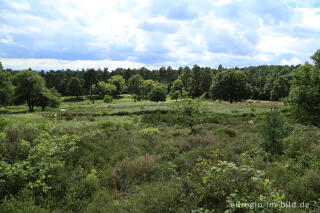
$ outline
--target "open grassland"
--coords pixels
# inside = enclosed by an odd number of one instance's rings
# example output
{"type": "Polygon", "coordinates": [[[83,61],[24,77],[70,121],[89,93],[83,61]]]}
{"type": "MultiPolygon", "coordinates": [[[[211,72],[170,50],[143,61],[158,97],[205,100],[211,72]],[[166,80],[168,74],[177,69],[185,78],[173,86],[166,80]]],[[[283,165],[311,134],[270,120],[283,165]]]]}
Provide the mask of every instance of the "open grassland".
{"type": "MultiPolygon", "coordinates": [[[[291,134],[285,138],[285,152],[280,156],[271,156],[260,147],[262,139],[259,129],[270,109],[276,107],[285,112],[285,108],[281,102],[251,101],[235,103],[204,101],[208,108],[208,118],[195,127],[194,133],[190,135],[190,130],[175,120],[176,113],[171,110],[176,101],[171,101],[155,103],[147,101],[135,102],[126,96],[109,104],[98,101],[93,105],[88,99],[76,102],[65,100],[58,109],[51,109],[42,113],[37,107],[34,113],[28,113],[25,106],[0,108],[1,151],[6,150],[7,154],[1,156],[22,170],[16,171],[10,167],[3,169],[7,165],[2,164],[2,177],[6,182],[1,182],[1,193],[8,192],[2,206],[2,212],[161,212],[214,212],[235,211],[231,204],[238,201],[245,203],[260,201],[260,203],[293,201],[299,203],[308,202],[310,212],[317,212],[320,185],[319,164],[320,152],[319,129],[312,126],[305,126],[288,121],[287,125],[291,130],[291,134]],[[44,163],[40,165],[29,159],[31,151],[41,143],[48,148],[49,156],[38,151],[39,156],[36,160],[44,163]],[[52,151],[54,146],[47,145],[47,141],[69,144],[64,151],[52,151]],[[29,160],[29,169],[18,163],[29,160]],[[71,138],[62,138],[75,136],[76,143],[70,145],[71,138]],[[60,157],[51,162],[53,156],[60,157]]],[[[306,208],[278,208],[278,212],[305,212],[306,208]]],[[[257,207],[253,212],[264,212],[257,207]]]]}

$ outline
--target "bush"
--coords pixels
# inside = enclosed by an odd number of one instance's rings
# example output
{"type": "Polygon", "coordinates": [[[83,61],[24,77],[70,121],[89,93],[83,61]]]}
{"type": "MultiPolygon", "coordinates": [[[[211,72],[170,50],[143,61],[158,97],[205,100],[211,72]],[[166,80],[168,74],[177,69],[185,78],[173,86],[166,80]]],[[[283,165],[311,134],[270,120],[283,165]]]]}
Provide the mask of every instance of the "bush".
{"type": "Polygon", "coordinates": [[[138,193],[123,200],[119,202],[118,206],[116,206],[115,212],[126,212],[137,213],[146,212],[150,213],[171,212],[178,212],[176,213],[188,212],[185,207],[181,201],[181,184],[172,181],[170,182],[158,182],[143,186],[139,189],[138,193]]]}
{"type": "Polygon", "coordinates": [[[86,178],[82,179],[81,180],[81,181],[71,186],[66,195],[68,206],[70,208],[74,211],[78,211],[88,204],[100,187],[99,181],[96,175],[95,176],[96,171],[92,170],[90,174],[88,174],[86,178]]]}
{"type": "Polygon", "coordinates": [[[149,95],[149,100],[156,102],[162,101],[166,101],[167,91],[166,87],[162,86],[158,86],[154,88],[153,88],[149,95]]]}
{"type": "Polygon", "coordinates": [[[191,131],[191,134],[195,133],[194,132],[194,126],[200,124],[205,121],[206,121],[207,115],[207,109],[205,105],[199,100],[189,99],[185,99],[173,105],[179,119],[180,123],[189,127],[191,131]]]}
{"type": "Polygon", "coordinates": [[[108,95],[105,95],[104,98],[104,102],[107,103],[111,103],[113,100],[112,96],[108,95]]]}
{"type": "Polygon", "coordinates": [[[132,184],[139,184],[143,182],[147,182],[151,180],[156,173],[158,169],[158,165],[154,162],[154,159],[152,155],[146,154],[145,156],[141,156],[132,160],[128,158],[124,158],[123,160],[118,163],[114,171],[114,175],[116,179],[117,187],[119,190],[123,191],[127,191],[132,184]]]}
{"type": "Polygon", "coordinates": [[[305,202],[318,201],[319,203],[320,193],[320,181],[319,170],[307,170],[305,175],[300,177],[295,178],[288,184],[288,188],[287,188],[289,199],[292,200],[299,202],[305,202]]]}
{"type": "MultiPolygon", "coordinates": [[[[283,201],[285,197],[282,192],[276,189],[272,186],[272,182],[268,179],[266,179],[264,172],[257,170],[252,167],[245,165],[237,166],[235,163],[218,160],[219,154],[213,152],[209,159],[199,158],[197,163],[188,176],[190,181],[189,186],[189,197],[188,199],[196,201],[198,208],[211,209],[217,210],[217,212],[223,212],[227,206],[229,212],[237,212],[236,203],[253,203],[257,202],[265,204],[272,202],[279,205],[281,201],[283,201]]],[[[256,206],[253,210],[253,212],[264,212],[256,206]]]]}
{"type": "Polygon", "coordinates": [[[47,133],[44,133],[34,140],[31,147],[29,142],[23,140],[15,142],[16,146],[14,153],[21,158],[14,161],[7,157],[0,161],[0,195],[3,196],[8,193],[15,194],[22,188],[27,187],[32,189],[40,193],[47,193],[53,186],[51,182],[52,172],[56,169],[63,167],[64,163],[64,158],[71,153],[77,148],[77,143],[79,139],[77,136],[51,136],[47,133]]]}
{"type": "Polygon", "coordinates": [[[211,144],[216,144],[217,141],[215,137],[213,136],[207,136],[197,135],[193,135],[186,138],[183,138],[182,142],[179,144],[181,148],[182,151],[187,151],[191,150],[200,146],[204,147],[211,144]]]}

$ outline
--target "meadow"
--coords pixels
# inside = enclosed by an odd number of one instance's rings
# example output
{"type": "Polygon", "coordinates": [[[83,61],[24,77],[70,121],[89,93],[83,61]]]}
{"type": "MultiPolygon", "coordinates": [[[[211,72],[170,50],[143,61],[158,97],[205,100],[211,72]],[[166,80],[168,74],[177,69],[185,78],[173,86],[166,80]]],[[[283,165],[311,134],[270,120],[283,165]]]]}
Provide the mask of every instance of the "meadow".
{"type": "Polygon", "coordinates": [[[30,114],[26,106],[11,106],[0,108],[0,137],[2,157],[9,163],[1,163],[0,186],[3,197],[0,212],[172,212],[307,212],[319,212],[320,182],[319,168],[320,148],[319,140],[320,131],[317,127],[299,124],[285,117],[285,125],[290,131],[283,139],[283,153],[273,155],[263,149],[261,145],[264,139],[261,130],[272,108],[276,108],[285,115],[287,110],[281,101],[260,101],[250,100],[234,103],[196,99],[207,107],[205,117],[194,127],[194,131],[190,132],[190,128],[180,122],[174,106],[181,101],[152,102],[146,100],[135,102],[130,95],[123,95],[109,104],[99,100],[93,105],[90,100],[85,99],[77,101],[72,97],[64,97],[59,108],[48,108],[43,112],[40,107],[30,114]],[[296,203],[299,207],[293,208],[289,203],[296,203]],[[275,207],[266,207],[274,202],[275,207]],[[259,207],[252,204],[258,203],[259,207]],[[244,205],[240,207],[235,204],[244,205]]]}

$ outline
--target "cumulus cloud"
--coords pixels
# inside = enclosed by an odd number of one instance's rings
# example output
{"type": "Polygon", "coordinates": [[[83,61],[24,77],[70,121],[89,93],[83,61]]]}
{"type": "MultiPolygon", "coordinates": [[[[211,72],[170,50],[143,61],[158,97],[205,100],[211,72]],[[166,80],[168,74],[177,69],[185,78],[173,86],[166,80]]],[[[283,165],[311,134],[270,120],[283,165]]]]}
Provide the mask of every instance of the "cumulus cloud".
{"type": "Polygon", "coordinates": [[[283,65],[296,65],[301,64],[301,61],[297,58],[293,57],[295,58],[291,58],[290,60],[283,59],[280,64],[283,65]]]}
{"type": "MultiPolygon", "coordinates": [[[[147,66],[181,66],[197,64],[207,66],[217,66],[222,63],[225,67],[240,66],[247,66],[265,64],[294,64],[306,61],[313,52],[320,47],[320,9],[319,1],[278,0],[280,1],[267,0],[262,2],[258,0],[160,0],[120,0],[116,1],[84,0],[57,0],[53,1],[19,0],[0,0],[0,56],[5,67],[17,67],[17,61],[29,61],[36,63],[35,67],[41,68],[41,64],[48,69],[50,62],[52,67],[60,67],[75,63],[79,65],[82,61],[85,67],[89,60],[97,66],[103,66],[112,61],[122,61],[147,66]]],[[[32,63],[25,67],[32,67],[32,63]]]]}

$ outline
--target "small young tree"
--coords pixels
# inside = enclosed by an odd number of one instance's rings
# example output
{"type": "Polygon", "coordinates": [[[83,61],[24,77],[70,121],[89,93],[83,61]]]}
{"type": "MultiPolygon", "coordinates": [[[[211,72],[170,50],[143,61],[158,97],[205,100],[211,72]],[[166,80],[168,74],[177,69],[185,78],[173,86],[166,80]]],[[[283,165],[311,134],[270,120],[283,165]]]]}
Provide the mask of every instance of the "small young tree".
{"type": "Polygon", "coordinates": [[[286,124],[284,117],[278,110],[276,107],[275,109],[271,109],[271,112],[266,116],[264,121],[261,127],[260,128],[260,133],[263,139],[263,141],[261,145],[265,150],[265,151],[270,153],[273,154],[282,154],[284,150],[284,148],[283,139],[287,137],[290,133],[290,130],[286,124]]]}
{"type": "Polygon", "coordinates": [[[167,91],[166,87],[162,85],[160,86],[156,86],[158,87],[153,88],[149,95],[149,99],[152,101],[157,102],[162,101],[166,101],[167,91]]]}
{"type": "Polygon", "coordinates": [[[194,134],[194,126],[200,124],[205,120],[207,112],[207,107],[199,100],[187,98],[188,99],[184,99],[181,101],[177,102],[174,106],[176,112],[179,118],[179,121],[184,125],[189,127],[191,131],[192,132],[189,133],[194,134]]]}

